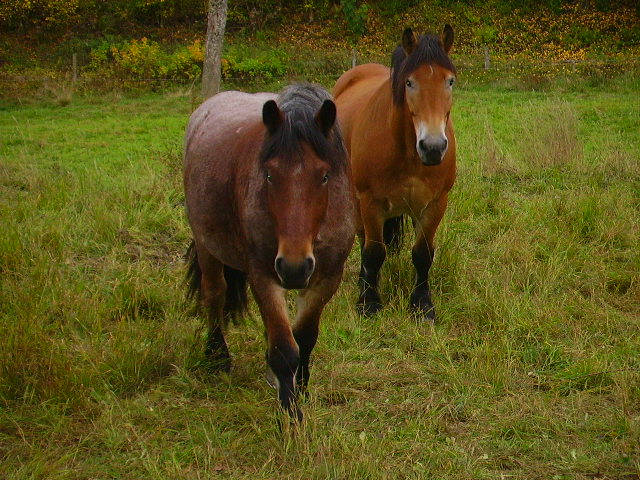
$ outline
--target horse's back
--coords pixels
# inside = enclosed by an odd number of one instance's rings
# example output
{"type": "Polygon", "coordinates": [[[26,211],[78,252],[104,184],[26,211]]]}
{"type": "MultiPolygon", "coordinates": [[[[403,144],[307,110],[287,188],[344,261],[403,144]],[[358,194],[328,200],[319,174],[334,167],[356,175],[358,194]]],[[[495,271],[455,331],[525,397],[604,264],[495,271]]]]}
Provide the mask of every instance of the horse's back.
{"type": "Polygon", "coordinates": [[[367,85],[374,87],[380,84],[387,78],[389,78],[390,72],[389,68],[380,64],[370,63],[357,66],[344,73],[337,81],[333,89],[333,96],[337,99],[344,94],[350,95],[359,90],[366,89],[367,85]]]}
{"type": "Polygon", "coordinates": [[[198,152],[210,152],[222,141],[242,134],[246,128],[261,123],[262,107],[265,102],[276,97],[274,94],[266,93],[249,94],[236,91],[228,91],[217,94],[205,101],[192,113],[187,126],[185,144],[185,163],[198,152]]]}
{"type": "Polygon", "coordinates": [[[373,63],[360,65],[346,72],[339,78],[334,87],[333,92],[341,126],[347,147],[351,151],[351,146],[353,125],[366,110],[365,107],[374,95],[390,77],[390,69],[382,65],[373,63]]]}

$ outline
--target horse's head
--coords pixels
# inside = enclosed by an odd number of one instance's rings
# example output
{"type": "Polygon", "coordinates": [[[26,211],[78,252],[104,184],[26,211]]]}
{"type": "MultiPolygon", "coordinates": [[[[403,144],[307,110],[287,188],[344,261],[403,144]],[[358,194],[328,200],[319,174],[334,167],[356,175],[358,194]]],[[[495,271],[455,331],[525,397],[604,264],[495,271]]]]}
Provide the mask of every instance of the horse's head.
{"type": "Polygon", "coordinates": [[[336,118],[336,106],[331,100],[325,98],[320,108],[313,112],[314,116],[301,117],[299,111],[280,109],[275,101],[271,100],[263,105],[263,121],[266,127],[267,135],[263,152],[264,181],[267,189],[268,209],[273,219],[277,237],[278,249],[274,263],[275,271],[283,287],[287,289],[300,289],[306,287],[315,268],[314,244],[327,210],[329,186],[332,174],[337,172],[331,157],[330,139],[336,118]]]}
{"type": "Polygon", "coordinates": [[[452,105],[452,89],[456,76],[456,70],[448,55],[453,43],[454,34],[451,26],[446,25],[441,36],[427,35],[417,38],[410,28],[405,29],[402,38],[402,45],[394,52],[392,60],[392,82],[394,103],[398,106],[405,105],[410,114],[415,132],[415,147],[423,165],[438,165],[443,161],[449,142],[446,131],[452,105]]]}

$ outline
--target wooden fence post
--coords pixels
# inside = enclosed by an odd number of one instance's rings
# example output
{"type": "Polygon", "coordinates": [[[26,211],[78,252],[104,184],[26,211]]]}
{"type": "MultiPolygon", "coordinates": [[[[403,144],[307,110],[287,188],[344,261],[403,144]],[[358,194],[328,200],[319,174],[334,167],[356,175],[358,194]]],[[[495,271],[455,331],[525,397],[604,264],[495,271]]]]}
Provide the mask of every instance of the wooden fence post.
{"type": "Polygon", "coordinates": [[[484,69],[487,70],[490,68],[490,60],[489,49],[487,45],[484,45],[484,69]]]}

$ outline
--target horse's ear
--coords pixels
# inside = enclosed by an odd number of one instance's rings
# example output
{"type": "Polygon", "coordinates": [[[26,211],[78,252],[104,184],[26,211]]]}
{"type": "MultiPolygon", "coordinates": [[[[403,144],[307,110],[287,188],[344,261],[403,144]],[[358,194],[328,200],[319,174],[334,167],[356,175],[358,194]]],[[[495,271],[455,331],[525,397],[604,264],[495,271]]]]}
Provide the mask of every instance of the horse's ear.
{"type": "Polygon", "coordinates": [[[331,129],[335,123],[336,117],[336,107],[334,102],[328,99],[326,99],[323,103],[320,109],[316,115],[315,120],[325,137],[328,136],[331,129]]]}
{"type": "Polygon", "coordinates": [[[417,40],[415,35],[410,27],[409,27],[404,30],[402,37],[402,46],[406,54],[409,55],[414,51],[417,45],[417,40]]]}
{"type": "Polygon", "coordinates": [[[450,51],[454,41],[454,32],[452,27],[448,24],[446,24],[443,31],[441,38],[445,51],[448,54],[450,51]]]}
{"type": "Polygon", "coordinates": [[[269,134],[273,134],[278,128],[284,120],[284,115],[280,109],[278,108],[277,103],[273,100],[269,100],[263,105],[262,114],[263,122],[266,127],[269,134]]]}

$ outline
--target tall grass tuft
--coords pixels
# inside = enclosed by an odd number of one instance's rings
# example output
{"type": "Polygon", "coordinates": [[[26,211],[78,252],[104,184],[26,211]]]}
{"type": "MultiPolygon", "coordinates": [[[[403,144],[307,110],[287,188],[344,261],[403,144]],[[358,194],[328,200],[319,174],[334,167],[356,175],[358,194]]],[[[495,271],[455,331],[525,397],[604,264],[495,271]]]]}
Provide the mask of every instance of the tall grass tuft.
{"type": "Polygon", "coordinates": [[[52,99],[56,105],[63,107],[70,105],[77,90],[76,85],[69,75],[60,78],[44,79],[43,86],[44,92],[52,99]]]}
{"type": "Polygon", "coordinates": [[[566,101],[555,101],[542,111],[532,108],[522,120],[523,126],[521,138],[522,142],[519,149],[523,154],[525,164],[532,169],[540,169],[570,166],[580,162],[582,154],[582,146],[578,137],[577,120],[573,107],[566,101]]]}

